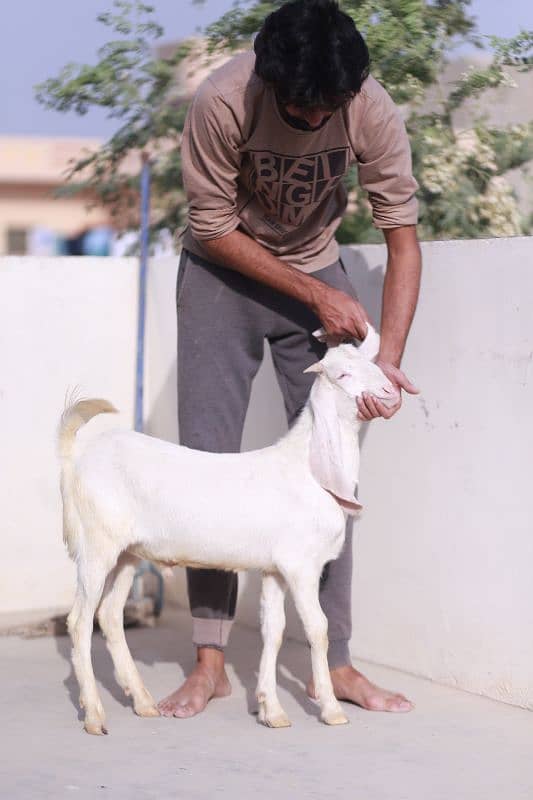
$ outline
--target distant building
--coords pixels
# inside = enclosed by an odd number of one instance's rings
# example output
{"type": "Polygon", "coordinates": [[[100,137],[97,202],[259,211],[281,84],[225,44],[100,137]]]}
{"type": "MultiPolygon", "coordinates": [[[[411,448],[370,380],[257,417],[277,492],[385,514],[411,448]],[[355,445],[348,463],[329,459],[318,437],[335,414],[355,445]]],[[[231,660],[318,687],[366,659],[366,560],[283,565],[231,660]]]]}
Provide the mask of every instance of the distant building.
{"type": "Polygon", "coordinates": [[[86,192],[70,196],[56,197],[55,193],[59,187],[65,184],[65,175],[70,160],[80,158],[85,151],[98,149],[102,142],[96,139],[0,136],[0,255],[20,255],[31,253],[38,255],[52,255],[66,251],[66,242],[72,241],[75,250],[76,243],[87,230],[91,232],[91,245],[95,254],[105,254],[105,236],[109,237],[111,225],[109,213],[101,207],[87,210],[92,197],[86,192]]]}

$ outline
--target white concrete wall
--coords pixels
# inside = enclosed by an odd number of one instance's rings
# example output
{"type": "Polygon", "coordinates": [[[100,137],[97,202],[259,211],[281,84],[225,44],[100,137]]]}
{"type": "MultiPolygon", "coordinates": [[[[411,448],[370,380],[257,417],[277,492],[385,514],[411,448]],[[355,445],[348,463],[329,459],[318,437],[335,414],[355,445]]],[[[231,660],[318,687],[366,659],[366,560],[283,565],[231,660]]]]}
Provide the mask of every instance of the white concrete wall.
{"type": "MultiPolygon", "coordinates": [[[[533,442],[533,316],[530,309],[533,292],[533,239],[529,238],[467,242],[438,242],[424,246],[425,269],[419,306],[405,358],[405,370],[423,391],[419,398],[407,398],[400,414],[390,422],[380,421],[370,424],[362,458],[360,495],[366,510],[357,533],[353,649],[358,655],[502,700],[533,708],[533,589],[530,570],[533,562],[533,527],[530,507],[533,442]]],[[[369,267],[381,270],[383,250],[364,251],[369,267]]]]}
{"type": "MultiPolygon", "coordinates": [[[[79,385],[84,394],[109,397],[121,411],[122,423],[130,426],[133,415],[134,366],[137,286],[134,264],[131,259],[65,258],[0,257],[0,504],[1,512],[0,613],[61,606],[71,603],[75,572],[63,548],[57,462],[55,455],[55,432],[67,390],[79,385]]],[[[102,417],[94,421],[94,430],[104,428],[110,420],[102,417]]]]}
{"type": "MultiPolygon", "coordinates": [[[[402,411],[393,420],[372,422],[364,436],[360,495],[366,510],[356,529],[353,654],[519,705],[533,706],[533,593],[530,574],[533,552],[529,506],[533,436],[533,319],[529,307],[533,289],[533,238],[465,242],[437,242],[424,245],[424,273],[420,303],[404,361],[405,371],[423,389],[420,398],[406,398],[402,411]]],[[[0,344],[4,379],[0,388],[2,460],[3,557],[0,562],[0,611],[56,606],[69,602],[73,583],[72,568],[62,550],[53,434],[66,386],[81,383],[85,392],[109,396],[124,412],[125,425],[132,420],[137,277],[135,260],[4,259],[0,261],[0,344]]],[[[168,258],[151,264],[148,316],[147,432],[176,441],[175,401],[176,385],[174,294],[177,261],[168,258]]],[[[268,357],[256,380],[243,443],[247,449],[269,443],[284,430],[283,409],[268,357]]],[[[383,273],[384,247],[370,246],[345,250],[345,262],[369,312],[377,319],[383,273]]],[[[241,580],[239,618],[256,625],[258,580],[241,580]]],[[[184,602],[183,579],[177,579],[170,596],[184,602]]],[[[301,632],[291,613],[289,631],[301,632]]],[[[106,426],[108,420],[95,420],[90,426],[106,426]]]]}

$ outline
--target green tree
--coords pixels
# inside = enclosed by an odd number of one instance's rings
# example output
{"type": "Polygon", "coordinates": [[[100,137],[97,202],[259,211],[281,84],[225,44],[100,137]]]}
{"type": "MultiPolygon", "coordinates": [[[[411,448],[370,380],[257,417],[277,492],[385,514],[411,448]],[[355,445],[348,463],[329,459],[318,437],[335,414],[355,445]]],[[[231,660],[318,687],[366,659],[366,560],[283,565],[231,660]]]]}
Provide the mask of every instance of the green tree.
{"type": "Polygon", "coordinates": [[[159,58],[154,55],[154,42],[162,37],[163,29],[155,22],[153,8],[136,0],[117,0],[113,5],[113,11],[99,15],[97,20],[110,29],[111,40],[98,51],[98,62],[94,65],[67,64],[56,78],[49,79],[35,87],[37,100],[47,107],[62,112],[73,110],[83,116],[94,107],[108,108],[109,117],[117,120],[117,129],[113,136],[97,150],[71,162],[61,193],[87,192],[94,197],[94,204],[101,204],[109,208],[119,228],[137,227],[139,220],[139,186],[142,154],[148,154],[152,162],[152,197],[151,230],[152,240],[163,228],[174,232],[183,225],[186,213],[185,198],[182,187],[180,145],[186,107],[173,99],[176,69],[189,50],[188,42],[182,43],[169,58],[159,58]]]}
{"type": "MultiPolygon", "coordinates": [[[[435,86],[453,46],[466,41],[482,46],[468,12],[469,0],[344,0],[339,4],[350,14],[365,37],[370,49],[373,75],[382,81],[397,103],[403,105],[413,150],[414,172],[420,184],[421,235],[424,239],[508,235],[529,231],[530,220],[521,219],[513,193],[503,174],[510,168],[523,165],[533,157],[533,124],[495,129],[480,118],[470,131],[455,132],[453,116],[465,101],[512,80],[508,69],[525,70],[532,68],[533,33],[527,31],[508,41],[492,37],[487,44],[492,57],[486,67],[470,70],[427,112],[427,95],[435,86]]],[[[153,42],[164,33],[155,22],[152,8],[142,3],[116,0],[113,12],[98,17],[117,37],[100,50],[96,66],[69,64],[58,77],[37,86],[37,98],[49,108],[86,113],[92,105],[104,106],[119,123],[117,133],[97,152],[73,164],[70,171],[71,190],[89,189],[123,221],[135,221],[137,177],[124,167],[144,150],[154,157],[154,207],[152,233],[166,227],[174,232],[184,223],[185,207],[181,183],[179,144],[186,107],[173,101],[176,68],[190,50],[185,42],[168,58],[154,57],[153,42]]],[[[206,31],[211,52],[247,47],[267,14],[282,4],[283,0],[238,0],[232,9],[206,31]]],[[[372,227],[369,203],[358,187],[355,169],[348,177],[349,208],[338,234],[342,242],[381,241],[381,233],[372,227]]]]}

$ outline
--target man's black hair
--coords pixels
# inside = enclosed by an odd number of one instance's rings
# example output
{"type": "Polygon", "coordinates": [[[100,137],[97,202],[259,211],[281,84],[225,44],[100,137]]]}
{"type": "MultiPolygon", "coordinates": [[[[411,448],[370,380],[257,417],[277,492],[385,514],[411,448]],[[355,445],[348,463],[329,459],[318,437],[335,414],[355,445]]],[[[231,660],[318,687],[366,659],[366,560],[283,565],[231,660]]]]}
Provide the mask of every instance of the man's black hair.
{"type": "Polygon", "coordinates": [[[336,0],[294,0],[286,3],[266,18],[255,40],[254,47],[256,55],[255,73],[274,89],[279,100],[285,104],[293,104],[302,108],[339,106],[357,94],[369,71],[369,56],[367,46],[350,16],[341,11],[336,0]]]}

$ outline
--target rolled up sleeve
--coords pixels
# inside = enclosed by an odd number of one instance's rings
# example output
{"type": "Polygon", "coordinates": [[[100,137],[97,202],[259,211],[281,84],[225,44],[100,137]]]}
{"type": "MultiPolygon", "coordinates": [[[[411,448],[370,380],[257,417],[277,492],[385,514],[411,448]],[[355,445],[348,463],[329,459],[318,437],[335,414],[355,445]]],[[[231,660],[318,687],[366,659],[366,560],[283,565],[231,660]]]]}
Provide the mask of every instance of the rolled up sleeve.
{"type": "Polygon", "coordinates": [[[386,91],[374,80],[377,91],[373,91],[373,97],[368,99],[368,107],[363,119],[360,139],[361,148],[357,155],[359,180],[361,187],[367,191],[372,208],[374,226],[380,228],[389,228],[416,224],[418,217],[418,205],[415,195],[418,185],[412,173],[411,150],[404,123],[398,109],[386,91]]]}
{"type": "Polygon", "coordinates": [[[206,240],[219,238],[235,230],[239,224],[237,213],[237,181],[240,170],[241,156],[239,149],[239,131],[232,114],[208,79],[200,87],[188,111],[183,133],[181,149],[183,178],[189,204],[188,215],[189,226],[194,239],[206,240]]]}

